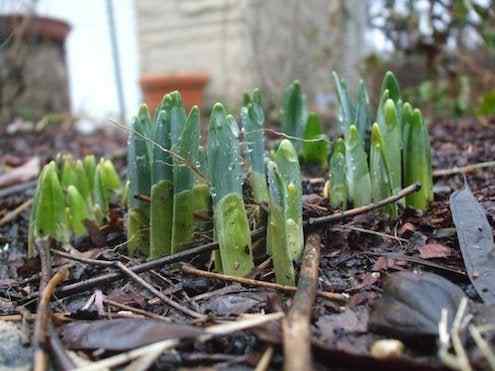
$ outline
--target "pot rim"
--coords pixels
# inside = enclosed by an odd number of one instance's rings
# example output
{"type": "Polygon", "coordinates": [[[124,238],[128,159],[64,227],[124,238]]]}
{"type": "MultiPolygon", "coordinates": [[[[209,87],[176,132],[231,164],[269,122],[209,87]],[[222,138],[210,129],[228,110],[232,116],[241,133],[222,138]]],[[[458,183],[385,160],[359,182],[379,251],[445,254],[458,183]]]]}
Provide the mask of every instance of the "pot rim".
{"type": "Polygon", "coordinates": [[[67,22],[59,18],[34,14],[33,16],[20,13],[12,13],[10,14],[0,14],[0,23],[4,23],[6,29],[9,34],[13,32],[15,27],[19,25],[26,17],[32,17],[32,18],[24,33],[24,37],[39,36],[55,42],[64,42],[73,27],[67,22]]]}
{"type": "Polygon", "coordinates": [[[140,79],[140,83],[143,88],[158,88],[158,87],[175,85],[182,86],[204,86],[208,82],[209,78],[208,74],[200,72],[180,72],[182,73],[160,74],[147,74],[143,75],[140,79]]]}

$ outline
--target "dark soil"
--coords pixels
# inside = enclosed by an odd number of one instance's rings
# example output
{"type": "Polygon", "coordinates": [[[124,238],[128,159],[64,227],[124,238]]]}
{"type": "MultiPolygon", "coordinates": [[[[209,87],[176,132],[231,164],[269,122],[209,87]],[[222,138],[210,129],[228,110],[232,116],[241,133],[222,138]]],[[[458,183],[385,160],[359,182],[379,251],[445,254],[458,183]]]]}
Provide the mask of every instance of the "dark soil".
{"type": "MultiPolygon", "coordinates": [[[[425,350],[417,346],[422,340],[414,337],[406,342],[406,349],[400,360],[378,362],[369,356],[371,345],[378,339],[391,338],[387,333],[375,333],[367,328],[373,306],[382,295],[383,280],[395,271],[426,271],[433,272],[460,286],[473,302],[481,301],[466,276],[449,207],[449,194],[464,187],[463,174],[435,178],[435,200],[430,211],[422,215],[406,210],[398,221],[390,223],[377,213],[366,214],[323,228],[319,282],[319,290],[350,294],[349,304],[345,305],[319,298],[314,305],[313,314],[314,358],[319,369],[444,369],[435,354],[435,347],[425,350]],[[441,245],[440,257],[428,257],[430,245],[441,245]]],[[[142,274],[142,278],[183,305],[197,312],[208,315],[207,325],[234,318],[244,313],[271,312],[281,307],[287,309],[291,304],[291,297],[275,291],[184,275],[177,264],[142,274]]],[[[214,366],[218,369],[253,369],[269,343],[276,345],[271,367],[281,370],[282,360],[280,329],[276,326],[215,339],[206,343],[187,342],[175,352],[162,354],[155,369],[175,369],[179,367],[214,366]]],[[[28,209],[14,221],[0,227],[0,319],[18,320],[21,304],[34,313],[40,266],[39,259],[25,259],[26,232],[29,215],[28,209]]],[[[45,163],[59,151],[68,151],[79,157],[89,153],[109,156],[116,153],[121,154],[126,141],[121,132],[105,131],[86,137],[77,134],[69,128],[51,128],[45,132],[9,136],[0,134],[0,164],[23,162],[37,154],[45,163]]],[[[193,324],[191,318],[163,304],[148,292],[128,279],[122,279],[78,294],[52,301],[52,311],[59,314],[56,325],[81,319],[103,319],[139,316],[96,301],[84,306],[99,289],[108,299],[172,319],[174,323],[193,324]]],[[[493,160],[495,151],[495,128],[493,124],[483,125],[475,120],[465,120],[458,122],[439,122],[431,126],[434,169],[442,169],[493,160]]],[[[74,241],[73,245],[89,258],[118,259],[126,263],[122,217],[124,211],[116,209],[109,226],[102,231],[107,243],[105,247],[95,246],[89,239],[74,241]]],[[[485,168],[466,175],[469,186],[487,212],[490,224],[495,228],[495,168],[485,168]]],[[[333,214],[326,200],[321,197],[322,181],[307,179],[305,183],[305,217],[333,214]]],[[[114,270],[110,268],[76,263],[66,284],[81,281],[114,270]]],[[[0,199],[0,218],[32,196],[32,188],[0,199]]],[[[210,266],[210,254],[205,254],[186,261],[206,271],[210,266]]],[[[274,277],[270,265],[264,265],[256,273],[256,279],[272,281],[274,277]]],[[[85,351],[91,359],[103,358],[104,354],[85,351]]],[[[475,351],[470,355],[475,366],[479,366],[479,355],[475,351]]],[[[54,267],[66,262],[58,257],[52,257],[54,267]]],[[[259,254],[258,263],[262,263],[267,257],[259,254]]],[[[198,238],[197,245],[208,241],[198,238]]]]}

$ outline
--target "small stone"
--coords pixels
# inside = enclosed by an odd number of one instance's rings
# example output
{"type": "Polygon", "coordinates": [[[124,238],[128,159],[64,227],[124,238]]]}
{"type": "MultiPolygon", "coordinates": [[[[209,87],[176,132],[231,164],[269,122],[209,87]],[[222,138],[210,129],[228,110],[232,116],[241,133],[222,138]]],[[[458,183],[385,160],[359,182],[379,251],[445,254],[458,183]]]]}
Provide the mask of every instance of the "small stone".
{"type": "Polygon", "coordinates": [[[370,353],[374,358],[383,360],[399,358],[402,354],[404,349],[404,345],[401,341],[394,339],[383,339],[381,340],[375,341],[371,347],[370,353]]]}
{"type": "Polygon", "coordinates": [[[0,370],[18,371],[31,370],[32,358],[33,353],[31,348],[23,345],[23,333],[14,325],[5,321],[0,321],[0,370]]]}

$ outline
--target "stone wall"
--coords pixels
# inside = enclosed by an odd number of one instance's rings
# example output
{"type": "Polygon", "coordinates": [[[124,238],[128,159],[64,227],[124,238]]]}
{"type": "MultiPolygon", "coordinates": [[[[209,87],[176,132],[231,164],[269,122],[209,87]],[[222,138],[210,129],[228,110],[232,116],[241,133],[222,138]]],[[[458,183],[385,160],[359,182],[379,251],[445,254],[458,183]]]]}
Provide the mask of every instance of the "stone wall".
{"type": "Polygon", "coordinates": [[[279,101],[281,89],[294,79],[300,79],[312,104],[334,90],[330,75],[330,69],[337,69],[347,77],[352,77],[356,68],[355,59],[361,57],[363,25],[360,20],[348,14],[362,13],[364,1],[358,0],[339,1],[317,0],[306,2],[295,0],[139,0],[135,2],[137,9],[141,72],[145,74],[163,74],[183,72],[207,72],[210,78],[206,94],[208,103],[221,99],[231,105],[239,104],[243,91],[260,86],[269,100],[279,101]],[[353,52],[343,53],[351,47],[353,52]]]}

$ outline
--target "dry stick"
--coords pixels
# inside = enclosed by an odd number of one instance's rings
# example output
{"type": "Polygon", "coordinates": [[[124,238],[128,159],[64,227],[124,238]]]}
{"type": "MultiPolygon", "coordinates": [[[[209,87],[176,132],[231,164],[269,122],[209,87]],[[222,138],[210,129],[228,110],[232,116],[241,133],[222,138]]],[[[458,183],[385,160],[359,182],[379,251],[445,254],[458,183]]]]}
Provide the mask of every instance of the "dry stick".
{"type": "MultiPolygon", "coordinates": [[[[34,353],[33,366],[34,370],[46,370],[48,358],[45,350],[46,348],[46,344],[49,316],[49,310],[48,305],[42,305],[42,294],[40,297],[35,322],[33,342],[34,353]]],[[[49,239],[42,239],[35,242],[36,248],[40,257],[41,265],[41,269],[39,289],[39,293],[44,293],[49,283],[51,274],[51,261],[49,251],[49,239]]]]}
{"type": "Polygon", "coordinates": [[[273,356],[274,350],[273,346],[268,346],[267,348],[261,357],[254,371],[266,371],[268,370],[273,356]]]}
{"type": "Polygon", "coordinates": [[[54,355],[57,365],[61,371],[67,371],[75,369],[76,365],[67,353],[66,349],[63,344],[56,330],[54,329],[52,324],[50,322],[49,327],[49,340],[50,348],[54,355]]]}
{"type": "MultiPolygon", "coordinates": [[[[398,194],[367,206],[348,210],[344,212],[318,218],[311,218],[303,224],[307,225],[313,225],[322,224],[339,221],[348,217],[359,215],[381,207],[394,202],[406,196],[419,190],[421,185],[415,184],[405,188],[398,194]]],[[[132,272],[139,273],[169,265],[203,253],[214,251],[218,248],[218,242],[214,241],[198,247],[190,248],[184,245],[184,251],[140,264],[134,266],[129,268],[132,272]]],[[[57,296],[61,298],[76,293],[91,289],[101,284],[113,282],[122,278],[122,273],[109,273],[83,281],[61,287],[56,292],[57,296]]],[[[251,233],[251,238],[255,239],[263,236],[266,231],[266,227],[261,227],[251,233]]]]}
{"type": "Polygon", "coordinates": [[[495,167],[495,161],[486,161],[488,162],[483,162],[469,165],[461,167],[454,167],[450,169],[440,169],[433,171],[433,176],[436,177],[448,176],[457,174],[461,174],[488,167],[495,167]]]}
{"type": "Polygon", "coordinates": [[[29,199],[23,203],[13,210],[8,213],[1,219],[0,220],[0,226],[2,226],[12,221],[20,214],[27,209],[32,205],[32,199],[29,199]]]}
{"type": "MultiPolygon", "coordinates": [[[[296,287],[283,285],[271,282],[263,281],[242,277],[231,276],[223,274],[201,270],[194,267],[189,264],[183,264],[182,268],[183,272],[194,275],[206,278],[217,279],[230,282],[234,282],[247,285],[272,289],[291,293],[295,293],[298,289],[296,287]]],[[[350,297],[346,294],[319,291],[317,291],[317,296],[334,301],[347,302],[350,297]]]]}
{"type": "Polygon", "coordinates": [[[382,207],[388,204],[398,201],[398,200],[418,191],[421,187],[420,183],[415,183],[403,189],[395,195],[391,196],[379,201],[365,206],[352,209],[343,212],[321,217],[309,218],[305,224],[310,225],[315,225],[334,222],[340,220],[350,217],[366,213],[382,207]]]}
{"type": "Polygon", "coordinates": [[[123,273],[128,276],[137,283],[159,298],[168,305],[185,314],[194,318],[201,319],[205,319],[206,317],[182,305],[167,297],[161,292],[159,291],[126,266],[121,261],[110,261],[91,259],[78,256],[56,250],[52,250],[54,254],[61,256],[65,258],[81,262],[81,263],[97,265],[108,267],[113,267],[120,270],[123,273]]]}
{"type": "Polygon", "coordinates": [[[140,315],[153,319],[164,321],[170,323],[170,319],[154,313],[150,312],[137,308],[132,307],[128,305],[113,301],[113,300],[104,297],[103,302],[104,303],[110,306],[111,306],[140,315]]]}
{"type": "Polygon", "coordinates": [[[69,274],[67,269],[66,268],[56,273],[50,280],[43,291],[40,302],[38,306],[38,316],[35,325],[35,335],[38,334],[36,341],[37,348],[34,355],[34,371],[45,371],[47,368],[47,355],[45,351],[50,317],[49,302],[57,286],[67,278],[69,274]]]}
{"type": "Polygon", "coordinates": [[[319,233],[311,233],[307,239],[297,289],[292,306],[287,317],[283,319],[282,324],[283,333],[284,367],[284,371],[313,371],[311,348],[311,328],[310,326],[313,306],[316,296],[319,271],[320,257],[320,244],[321,242],[319,233]]]}

